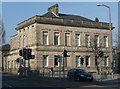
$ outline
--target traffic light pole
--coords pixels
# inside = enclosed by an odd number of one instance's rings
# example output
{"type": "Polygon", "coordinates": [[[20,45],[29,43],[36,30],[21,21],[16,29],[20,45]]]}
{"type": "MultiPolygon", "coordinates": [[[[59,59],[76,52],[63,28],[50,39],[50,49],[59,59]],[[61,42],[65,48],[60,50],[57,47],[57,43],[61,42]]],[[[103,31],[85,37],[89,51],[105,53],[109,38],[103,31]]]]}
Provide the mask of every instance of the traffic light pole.
{"type": "Polygon", "coordinates": [[[65,59],[64,54],[65,48],[63,48],[63,69],[62,67],[63,74],[63,78],[65,78],[65,72],[64,63],[65,65],[64,60],[65,59]]]}
{"type": "Polygon", "coordinates": [[[63,52],[63,70],[62,68],[63,72],[63,78],[65,78],[65,67],[64,69],[65,65],[64,60],[65,62],[64,58],[65,60],[64,54],[63,52]]]}
{"type": "Polygon", "coordinates": [[[61,80],[61,61],[58,63],[60,63],[59,68],[59,77],[61,80]]]}
{"type": "Polygon", "coordinates": [[[23,63],[23,71],[20,72],[23,72],[26,77],[27,75],[28,70],[31,70],[30,69],[30,59],[34,59],[35,57],[35,55],[30,54],[32,53],[32,49],[28,48],[23,48],[19,50],[19,56],[20,56],[24,57],[22,58],[23,62],[22,64],[20,60],[20,65],[21,67],[23,63]],[[28,69],[26,67],[26,60],[28,60],[28,69]]]}
{"type": "Polygon", "coordinates": [[[28,70],[30,70],[30,59],[28,59],[28,70]]]}
{"type": "Polygon", "coordinates": [[[24,65],[23,63],[24,67],[24,73],[26,77],[27,75],[26,64],[26,60],[24,58],[24,65]]]}
{"type": "Polygon", "coordinates": [[[65,79],[65,66],[67,62],[66,63],[68,55],[67,56],[67,51],[64,47],[63,54],[63,76],[65,79]]]}

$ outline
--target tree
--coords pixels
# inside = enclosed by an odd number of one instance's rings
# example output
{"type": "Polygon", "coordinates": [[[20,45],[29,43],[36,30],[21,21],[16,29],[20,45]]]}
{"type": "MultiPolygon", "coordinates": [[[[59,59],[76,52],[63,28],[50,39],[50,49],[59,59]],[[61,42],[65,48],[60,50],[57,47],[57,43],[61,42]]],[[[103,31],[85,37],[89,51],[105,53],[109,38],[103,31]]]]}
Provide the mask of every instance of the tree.
{"type": "MultiPolygon", "coordinates": [[[[90,40],[90,47],[95,59],[96,63],[95,62],[96,65],[97,73],[100,74],[101,67],[99,66],[104,62],[105,62],[104,58],[103,57],[105,51],[101,50],[103,49],[103,45],[102,38],[100,38],[98,34],[93,35],[95,36],[91,36],[89,42],[90,40]]],[[[107,50],[106,49],[106,51],[107,51],[107,50]]]]}
{"type": "Polygon", "coordinates": [[[3,23],[1,17],[0,20],[0,55],[1,59],[0,57],[1,60],[2,59],[1,61],[0,59],[0,63],[1,63],[0,66],[3,71],[4,67],[3,69],[3,63],[2,51],[2,46],[5,42],[5,32],[3,23]]]}
{"type": "Polygon", "coordinates": [[[0,17],[0,45],[4,44],[5,42],[5,31],[3,23],[0,17]]]}

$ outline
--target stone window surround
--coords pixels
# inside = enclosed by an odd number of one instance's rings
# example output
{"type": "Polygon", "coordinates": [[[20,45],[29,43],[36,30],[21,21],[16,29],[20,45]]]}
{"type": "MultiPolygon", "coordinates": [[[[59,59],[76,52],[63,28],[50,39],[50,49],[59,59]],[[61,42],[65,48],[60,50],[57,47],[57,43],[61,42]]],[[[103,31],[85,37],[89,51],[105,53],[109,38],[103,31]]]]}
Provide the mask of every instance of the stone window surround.
{"type": "Polygon", "coordinates": [[[77,45],[77,42],[76,43],[76,46],[80,46],[81,46],[81,33],[75,33],[75,41],[78,41],[77,40],[76,37],[78,34],[79,36],[79,42],[78,43],[80,44],[77,45]]]}
{"type": "Polygon", "coordinates": [[[60,32],[58,31],[54,31],[53,35],[54,33],[54,46],[55,44],[55,35],[57,35],[58,37],[58,44],[55,45],[60,45],[60,32]],[[55,34],[55,33],[56,33],[57,34],[55,34]]]}
{"type": "Polygon", "coordinates": [[[42,33],[42,43],[43,45],[49,45],[49,31],[45,30],[43,30],[42,33]],[[47,35],[46,41],[47,39],[46,44],[44,42],[44,35],[47,35]]]}
{"type": "Polygon", "coordinates": [[[67,46],[71,46],[72,45],[71,42],[72,41],[71,38],[71,33],[69,32],[64,32],[64,38],[65,36],[64,41],[64,45],[67,46]],[[67,38],[66,40],[66,38],[68,34],[69,40],[68,38],[68,43],[66,43],[67,38]],[[67,34],[67,35],[66,36],[66,34],[67,34]]]}
{"type": "Polygon", "coordinates": [[[107,35],[104,35],[104,47],[107,48],[109,47],[109,39],[107,35]],[[105,41],[106,39],[106,43],[105,41]]]}
{"type": "Polygon", "coordinates": [[[91,40],[90,33],[85,33],[85,45],[86,47],[90,47],[91,44],[90,43],[91,40]],[[89,37],[87,38],[88,40],[87,42],[86,37],[89,37]]]}
{"type": "Polygon", "coordinates": [[[48,55],[43,55],[43,67],[48,67],[49,64],[49,56],[48,55]],[[45,60],[47,60],[45,61],[45,60]],[[46,63],[45,62],[46,62],[46,63]]]}
{"type": "Polygon", "coordinates": [[[97,42],[95,43],[97,43],[97,47],[101,46],[100,45],[100,39],[99,34],[95,34],[94,37],[95,37],[94,40],[95,38],[97,42]],[[96,39],[96,37],[97,37],[97,38],[96,39]]]}

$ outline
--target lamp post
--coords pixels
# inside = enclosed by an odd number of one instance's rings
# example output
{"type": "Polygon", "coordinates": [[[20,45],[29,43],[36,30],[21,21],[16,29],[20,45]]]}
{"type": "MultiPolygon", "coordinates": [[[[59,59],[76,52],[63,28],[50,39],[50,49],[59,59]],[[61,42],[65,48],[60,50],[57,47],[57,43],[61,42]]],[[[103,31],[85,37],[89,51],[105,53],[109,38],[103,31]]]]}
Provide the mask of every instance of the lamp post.
{"type": "MultiPolygon", "coordinates": [[[[111,8],[109,6],[102,4],[97,4],[97,6],[103,6],[109,9],[109,26],[110,34],[111,38],[110,36],[111,40],[111,41],[110,50],[111,50],[110,53],[111,57],[111,61],[112,63],[112,29],[111,16],[111,8]]],[[[113,71],[112,73],[112,79],[113,77],[113,71]]]]}
{"type": "Polygon", "coordinates": [[[97,6],[103,6],[109,9],[109,30],[112,32],[111,19],[111,8],[109,6],[102,4],[97,4],[97,6]]]}

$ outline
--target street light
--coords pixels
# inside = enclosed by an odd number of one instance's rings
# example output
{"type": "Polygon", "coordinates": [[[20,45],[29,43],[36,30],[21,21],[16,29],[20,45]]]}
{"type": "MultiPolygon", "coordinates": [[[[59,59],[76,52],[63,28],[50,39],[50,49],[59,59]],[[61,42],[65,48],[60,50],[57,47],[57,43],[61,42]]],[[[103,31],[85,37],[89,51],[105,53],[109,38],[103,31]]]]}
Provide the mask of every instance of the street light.
{"type": "MultiPolygon", "coordinates": [[[[111,51],[110,54],[111,52],[111,63],[112,61],[112,30],[111,17],[111,8],[109,6],[102,4],[97,4],[97,6],[103,6],[109,9],[109,27],[111,39],[111,43],[110,47],[111,51]]],[[[112,79],[113,77],[113,72],[112,74],[112,79]]]]}
{"type": "Polygon", "coordinates": [[[97,4],[97,6],[103,6],[108,8],[109,10],[109,30],[112,31],[111,24],[111,8],[109,6],[102,4],[97,4]]]}
{"type": "Polygon", "coordinates": [[[109,6],[102,4],[97,4],[97,6],[104,6],[108,8],[111,8],[109,6]]]}

